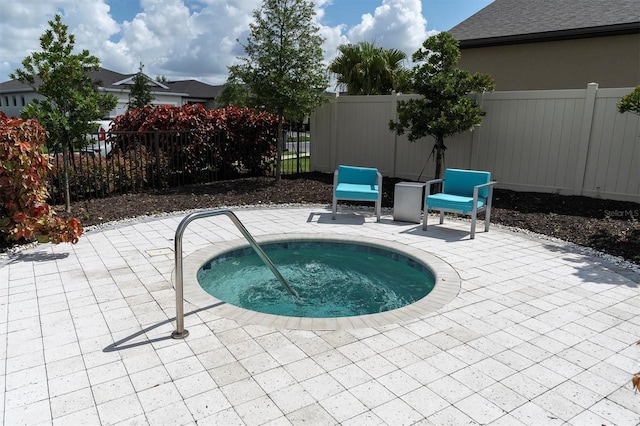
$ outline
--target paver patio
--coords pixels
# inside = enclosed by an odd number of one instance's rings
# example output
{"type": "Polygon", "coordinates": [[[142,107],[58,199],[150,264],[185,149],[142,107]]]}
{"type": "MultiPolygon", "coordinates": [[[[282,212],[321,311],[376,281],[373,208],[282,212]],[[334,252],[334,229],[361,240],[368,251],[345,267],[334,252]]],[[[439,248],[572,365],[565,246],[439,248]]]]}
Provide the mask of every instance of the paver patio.
{"type": "MultiPolygon", "coordinates": [[[[568,244],[495,227],[488,233],[478,232],[475,240],[468,240],[468,222],[450,220],[422,232],[420,224],[393,222],[389,211],[378,224],[368,210],[342,210],[334,222],[327,206],[233,210],[253,236],[293,233],[335,234],[391,240],[433,253],[454,267],[462,279],[462,289],[454,300],[435,312],[387,326],[321,331],[296,330],[243,324],[219,315],[216,308],[198,309],[185,302],[186,326],[191,335],[182,341],[169,338],[175,327],[175,293],[172,282],[174,233],[184,214],[155,218],[87,232],[77,245],[41,245],[0,261],[0,344],[3,396],[0,401],[4,425],[72,424],[225,424],[459,425],[464,424],[520,425],[637,425],[640,421],[640,394],[634,394],[629,380],[640,368],[640,275],[568,244]]],[[[220,241],[242,238],[226,216],[193,221],[184,236],[185,255],[220,241]]]]}

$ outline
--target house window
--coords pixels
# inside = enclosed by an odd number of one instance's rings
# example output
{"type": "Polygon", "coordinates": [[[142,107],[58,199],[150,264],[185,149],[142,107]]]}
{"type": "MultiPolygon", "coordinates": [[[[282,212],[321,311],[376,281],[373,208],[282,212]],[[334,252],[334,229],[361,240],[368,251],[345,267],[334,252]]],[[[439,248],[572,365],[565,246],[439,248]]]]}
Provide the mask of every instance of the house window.
{"type": "Polygon", "coordinates": [[[16,96],[12,96],[13,104],[13,106],[17,106],[17,101],[16,96]]]}
{"type": "Polygon", "coordinates": [[[25,103],[25,97],[23,96],[21,96],[21,105],[23,106],[27,105],[25,103]]]}
{"type": "Polygon", "coordinates": [[[5,105],[8,106],[9,106],[9,100],[8,96],[6,96],[4,97],[5,101],[5,105]]]}

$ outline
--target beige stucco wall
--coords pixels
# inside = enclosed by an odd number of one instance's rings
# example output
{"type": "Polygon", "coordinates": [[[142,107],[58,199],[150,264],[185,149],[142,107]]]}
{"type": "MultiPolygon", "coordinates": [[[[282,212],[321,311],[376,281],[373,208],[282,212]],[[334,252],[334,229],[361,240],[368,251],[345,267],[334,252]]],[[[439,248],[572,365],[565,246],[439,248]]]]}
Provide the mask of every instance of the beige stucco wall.
{"type": "Polygon", "coordinates": [[[460,68],[475,72],[487,73],[493,76],[496,82],[496,90],[504,91],[517,90],[572,89],[581,89],[591,82],[597,82],[601,88],[634,87],[640,84],[640,34],[628,35],[524,44],[462,49],[462,56],[459,64],[460,68]]]}

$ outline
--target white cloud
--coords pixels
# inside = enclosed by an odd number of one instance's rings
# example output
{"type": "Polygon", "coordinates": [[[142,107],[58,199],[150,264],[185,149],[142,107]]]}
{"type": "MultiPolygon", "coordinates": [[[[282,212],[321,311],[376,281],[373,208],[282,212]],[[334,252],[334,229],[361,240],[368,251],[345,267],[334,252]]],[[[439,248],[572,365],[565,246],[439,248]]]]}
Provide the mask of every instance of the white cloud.
{"type": "MultiPolygon", "coordinates": [[[[226,79],[228,66],[233,64],[244,53],[237,40],[246,38],[253,11],[261,6],[262,0],[140,0],[140,12],[129,21],[117,22],[112,18],[109,7],[104,0],[21,0],[3,4],[0,22],[0,81],[8,80],[8,74],[17,68],[24,57],[39,49],[39,38],[48,27],[47,21],[52,19],[55,13],[62,13],[64,22],[75,36],[77,49],[89,49],[91,53],[100,58],[104,67],[123,73],[134,73],[141,61],[145,66],[145,72],[152,77],[163,75],[172,79],[196,78],[214,84],[222,84],[226,79]]],[[[421,44],[428,35],[419,0],[383,0],[373,13],[364,14],[360,23],[352,28],[341,25],[331,27],[322,25],[325,9],[333,0],[315,0],[321,35],[325,38],[325,64],[334,59],[340,44],[372,41],[382,46],[397,48],[406,52],[410,56],[421,44]]]]}
{"type": "Polygon", "coordinates": [[[410,57],[421,45],[424,40],[435,32],[427,32],[426,28],[427,22],[422,13],[422,2],[418,0],[383,0],[381,6],[377,7],[373,15],[368,13],[363,15],[361,23],[348,30],[348,37],[351,42],[356,43],[362,41],[373,42],[380,46],[402,50],[410,57]]]}

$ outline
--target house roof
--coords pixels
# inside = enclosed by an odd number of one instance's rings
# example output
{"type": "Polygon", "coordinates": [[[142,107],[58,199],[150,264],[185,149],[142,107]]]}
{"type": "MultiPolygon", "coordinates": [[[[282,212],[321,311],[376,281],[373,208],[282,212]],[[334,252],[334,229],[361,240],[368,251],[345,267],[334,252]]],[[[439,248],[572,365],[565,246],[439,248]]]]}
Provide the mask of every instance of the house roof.
{"type": "Polygon", "coordinates": [[[224,86],[214,86],[193,79],[189,80],[170,81],[166,83],[169,88],[174,91],[184,92],[190,95],[188,97],[203,98],[216,98],[222,90],[224,86]]]}
{"type": "MultiPolygon", "coordinates": [[[[185,97],[204,99],[216,98],[223,86],[214,86],[195,80],[186,80],[164,83],[150,79],[152,85],[151,90],[156,93],[172,93],[179,94],[185,97]]],[[[101,67],[100,70],[88,73],[91,78],[97,81],[100,87],[109,90],[118,90],[129,89],[133,78],[137,74],[123,74],[110,70],[101,67]]],[[[24,84],[17,80],[10,80],[0,84],[0,93],[27,91],[33,90],[28,84],[24,84]]],[[[36,86],[38,85],[38,81],[36,81],[36,86]]]]}
{"type": "Polygon", "coordinates": [[[636,33],[640,32],[640,9],[638,9],[638,0],[580,0],[576,1],[558,0],[496,0],[449,31],[460,42],[460,47],[475,47],[504,44],[510,44],[537,41],[636,33]]]}
{"type": "Polygon", "coordinates": [[[22,83],[18,80],[10,80],[0,84],[0,93],[9,92],[13,92],[30,91],[32,90],[30,86],[22,83]]]}

